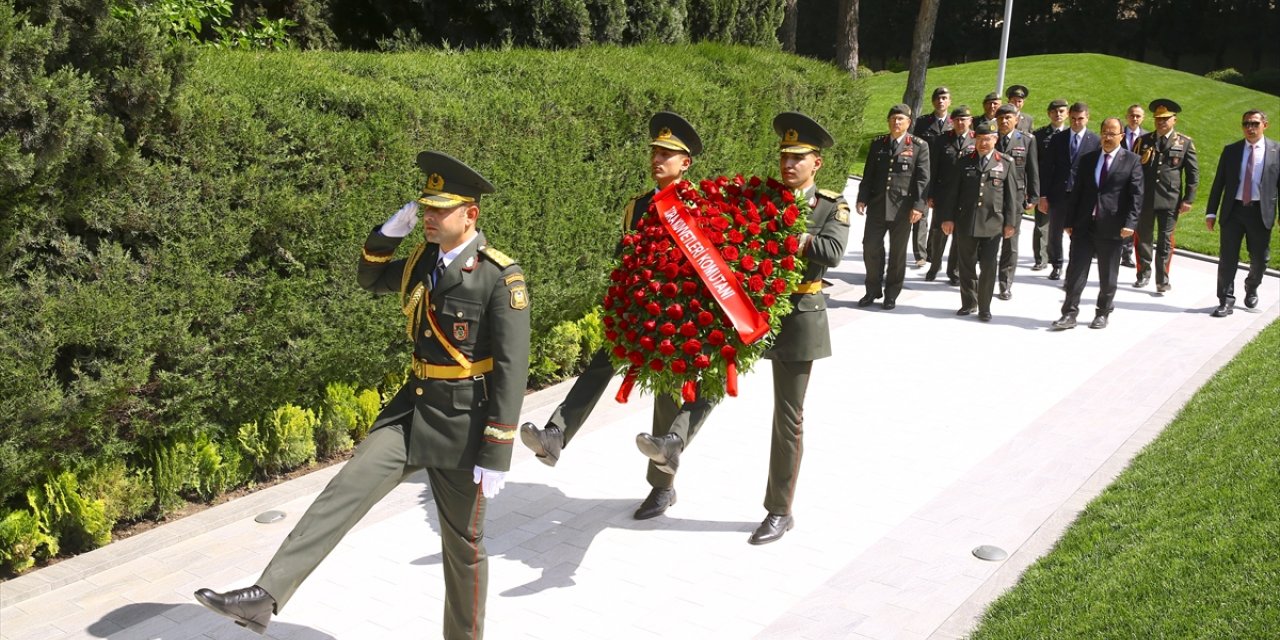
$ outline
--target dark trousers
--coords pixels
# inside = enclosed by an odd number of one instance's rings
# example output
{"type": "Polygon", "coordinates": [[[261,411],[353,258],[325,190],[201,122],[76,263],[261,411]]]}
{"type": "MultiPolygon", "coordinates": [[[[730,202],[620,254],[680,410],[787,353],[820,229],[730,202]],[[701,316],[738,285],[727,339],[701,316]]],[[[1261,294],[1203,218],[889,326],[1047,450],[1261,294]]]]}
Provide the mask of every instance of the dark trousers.
{"type": "Polygon", "coordinates": [[[1262,281],[1269,257],[1269,243],[1271,231],[1264,226],[1261,215],[1260,203],[1256,201],[1247,206],[1235,200],[1228,215],[1219,223],[1220,243],[1220,257],[1218,269],[1217,292],[1220,304],[1233,305],[1235,301],[1234,284],[1242,241],[1247,248],[1249,259],[1249,270],[1244,282],[1246,293],[1256,292],[1262,281]]]}
{"type": "Polygon", "coordinates": [[[917,262],[922,259],[927,259],[928,253],[928,248],[927,241],[930,228],[930,215],[931,209],[927,209],[921,219],[912,225],[912,244],[913,256],[917,262]]]}
{"type": "Polygon", "coordinates": [[[876,296],[883,294],[886,300],[895,300],[902,288],[905,275],[906,248],[911,231],[910,214],[899,212],[893,221],[888,221],[879,213],[867,213],[863,245],[867,293],[876,296]],[[887,233],[889,240],[888,260],[887,265],[884,242],[887,233]]]}
{"type": "Polygon", "coordinates": [[[1074,228],[1070,241],[1070,254],[1065,283],[1066,294],[1062,309],[1062,314],[1074,317],[1079,313],[1079,300],[1087,282],[1093,259],[1097,259],[1100,285],[1097,300],[1097,315],[1107,316],[1113,309],[1113,302],[1117,286],[1122,240],[1098,237],[1090,226],[1074,228]]]}
{"type": "Polygon", "coordinates": [[[1069,198],[1065,197],[1050,202],[1049,221],[1048,250],[1047,250],[1050,266],[1061,269],[1064,257],[1063,245],[1064,225],[1068,215],[1070,213],[1068,203],[1064,202],[1069,198]]]}
{"type": "MultiPolygon", "coordinates": [[[[272,558],[257,583],[275,599],[277,612],[284,607],[298,587],[372,507],[417,468],[407,465],[407,442],[402,425],[391,424],[373,431],[357,448],[353,457],[331,481],[306,511],[272,558]]],[[[444,639],[482,638],[488,575],[487,555],[483,543],[486,501],[473,479],[473,471],[427,468],[428,478],[436,506],[442,543],[443,570],[445,583],[444,639]]],[[[406,415],[406,422],[412,419],[412,413],[406,415]]]]}
{"type": "Polygon", "coordinates": [[[1014,233],[1011,237],[1002,239],[1000,245],[998,276],[1000,291],[1006,291],[1011,289],[1018,261],[1018,244],[1020,239],[1021,219],[1020,216],[1014,227],[1014,233]]]}
{"type": "Polygon", "coordinates": [[[1132,245],[1136,247],[1136,257],[1137,279],[1151,276],[1154,269],[1156,284],[1166,284],[1170,281],[1168,276],[1174,243],[1173,238],[1178,216],[1171,210],[1143,211],[1139,218],[1132,245]]]}
{"type": "Polygon", "coordinates": [[[967,309],[978,308],[979,312],[989,313],[995,284],[997,277],[997,255],[1001,245],[1002,236],[977,238],[964,234],[956,234],[956,239],[959,267],[960,290],[963,308],[967,309]]]}
{"type": "MultiPolygon", "coordinates": [[[[654,399],[652,434],[658,438],[672,432],[679,436],[687,449],[716,404],[700,398],[693,403],[683,403],[680,399],[660,393],[654,399]]],[[[646,477],[650,485],[655,488],[669,488],[673,486],[675,475],[658,470],[656,463],[649,460],[646,477]]]]}
{"type": "MultiPolygon", "coordinates": [[[[940,216],[935,214],[929,231],[928,244],[928,260],[930,264],[927,274],[936,275],[941,267],[943,253],[947,246],[948,239],[952,237],[942,232],[940,216]]],[[[947,253],[946,272],[948,277],[958,277],[958,266],[956,260],[956,244],[953,240],[947,253]]]]}
{"type": "Polygon", "coordinates": [[[1042,213],[1037,209],[1034,213],[1034,228],[1032,240],[1033,257],[1036,265],[1049,264],[1048,239],[1050,228],[1050,218],[1049,214],[1042,213]]]}
{"type": "Polygon", "coordinates": [[[764,503],[765,510],[773,514],[790,514],[803,452],[803,406],[812,367],[812,361],[792,361],[772,360],[774,407],[768,480],[764,503]]]}

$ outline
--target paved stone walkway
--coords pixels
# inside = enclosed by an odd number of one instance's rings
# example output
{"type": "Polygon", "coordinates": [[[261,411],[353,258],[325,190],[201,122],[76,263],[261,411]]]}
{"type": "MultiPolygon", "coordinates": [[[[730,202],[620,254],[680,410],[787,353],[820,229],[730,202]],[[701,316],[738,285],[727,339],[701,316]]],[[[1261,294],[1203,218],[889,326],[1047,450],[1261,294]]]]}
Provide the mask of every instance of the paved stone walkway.
{"type": "MultiPolygon", "coordinates": [[[[862,291],[861,219],[857,217],[845,262],[829,275],[835,357],[816,362],[806,409],[806,451],[795,506],[796,528],[778,543],[754,548],[745,539],[761,518],[769,444],[770,374],[767,362],[742,378],[740,397],[723,401],[681,460],[678,503],[663,517],[638,523],[630,515],[648,490],[633,435],[648,428],[651,399],[641,396],[622,406],[606,398],[554,470],[539,463],[518,443],[507,487],[491,505],[487,545],[492,557],[487,632],[495,639],[652,638],[960,638],[986,605],[1051,545],[1073,518],[1177,412],[1189,396],[1256,333],[1277,317],[1280,286],[1272,275],[1263,284],[1261,308],[1214,320],[1214,264],[1182,255],[1174,259],[1173,290],[1164,296],[1132,288],[1133,270],[1124,268],[1110,328],[1048,332],[1063,297],[1059,285],[1030,270],[1030,223],[1024,224],[1022,259],[1012,301],[994,301],[994,322],[955,318],[959,291],[912,268],[896,311],[855,308],[862,291]],[[979,561],[970,551],[986,543],[1010,552],[1002,562],[979,561]]],[[[0,585],[0,639],[93,638],[174,640],[257,637],[196,605],[190,594],[200,586],[224,589],[251,585],[276,547],[336,469],[330,467],[0,585]],[[287,512],[284,522],[261,525],[252,517],[271,508],[287,512]]],[[[439,637],[443,586],[434,510],[421,473],[376,507],[307,581],[268,630],[268,637],[305,640],[439,637]]],[[[567,382],[528,397],[524,417],[541,424],[569,389],[567,382]]],[[[1096,275],[1082,301],[1082,320],[1091,319],[1096,275]]]]}

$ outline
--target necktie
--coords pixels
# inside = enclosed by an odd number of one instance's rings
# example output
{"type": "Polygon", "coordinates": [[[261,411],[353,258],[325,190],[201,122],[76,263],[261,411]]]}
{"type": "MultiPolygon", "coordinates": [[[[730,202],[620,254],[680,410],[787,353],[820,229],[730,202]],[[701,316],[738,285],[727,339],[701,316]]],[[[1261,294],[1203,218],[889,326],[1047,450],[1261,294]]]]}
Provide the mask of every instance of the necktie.
{"type": "MultiPolygon", "coordinates": [[[[1098,184],[1099,196],[1100,196],[1102,187],[1108,174],[1109,167],[1110,155],[1103,153],[1103,164],[1101,168],[1098,180],[1098,184]]],[[[1094,215],[1094,219],[1097,220],[1100,214],[1100,201],[1099,205],[1095,207],[1094,215]]]]}
{"type": "Polygon", "coordinates": [[[1076,133],[1073,133],[1071,138],[1070,153],[1070,157],[1073,163],[1076,158],[1078,150],[1080,139],[1080,134],[1076,133]]]}
{"type": "Polygon", "coordinates": [[[1126,136],[1126,148],[1132,151],[1133,147],[1134,139],[1135,135],[1132,130],[1128,130],[1126,136]]]}
{"type": "Polygon", "coordinates": [[[440,257],[437,262],[435,269],[431,272],[431,286],[433,290],[435,288],[439,278],[443,273],[446,268],[444,262],[443,257],[440,257]]]}
{"type": "Polygon", "coordinates": [[[990,156],[983,156],[980,162],[980,171],[985,173],[988,169],[990,156]]]}
{"type": "Polygon", "coordinates": [[[1243,188],[1242,199],[1243,204],[1247,206],[1251,204],[1253,200],[1252,190],[1254,159],[1254,145],[1249,145],[1249,151],[1246,163],[1243,188]]]}

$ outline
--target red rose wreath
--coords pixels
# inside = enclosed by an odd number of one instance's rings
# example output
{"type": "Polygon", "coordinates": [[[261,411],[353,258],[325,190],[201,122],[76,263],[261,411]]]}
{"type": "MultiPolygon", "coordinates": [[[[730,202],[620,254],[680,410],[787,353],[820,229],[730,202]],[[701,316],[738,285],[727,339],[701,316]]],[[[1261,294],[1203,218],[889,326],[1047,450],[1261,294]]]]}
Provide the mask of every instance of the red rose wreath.
{"type": "Polygon", "coordinates": [[[737,372],[747,372],[772,343],[783,319],[793,308],[789,297],[801,281],[805,262],[799,255],[799,237],[805,230],[809,204],[780,182],[739,176],[703,180],[697,188],[683,179],[658,193],[636,229],[622,237],[623,250],[603,301],[605,333],[615,366],[627,373],[616,400],[625,403],[635,383],[655,394],[679,395],[686,401],[737,395],[737,372]]]}

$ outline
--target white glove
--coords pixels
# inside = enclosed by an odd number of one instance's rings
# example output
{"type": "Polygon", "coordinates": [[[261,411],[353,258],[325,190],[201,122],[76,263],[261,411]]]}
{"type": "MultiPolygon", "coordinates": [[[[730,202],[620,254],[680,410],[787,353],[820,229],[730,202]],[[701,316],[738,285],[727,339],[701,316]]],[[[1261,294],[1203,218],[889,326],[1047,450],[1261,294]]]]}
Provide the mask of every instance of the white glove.
{"type": "Polygon", "coordinates": [[[405,205],[389,218],[381,227],[380,233],[386,237],[401,238],[407,236],[416,227],[418,220],[419,204],[414,200],[405,205]]]}
{"type": "Polygon", "coordinates": [[[474,469],[473,482],[481,486],[481,490],[485,498],[490,499],[494,498],[505,485],[505,472],[492,470],[476,465],[474,469]]]}

